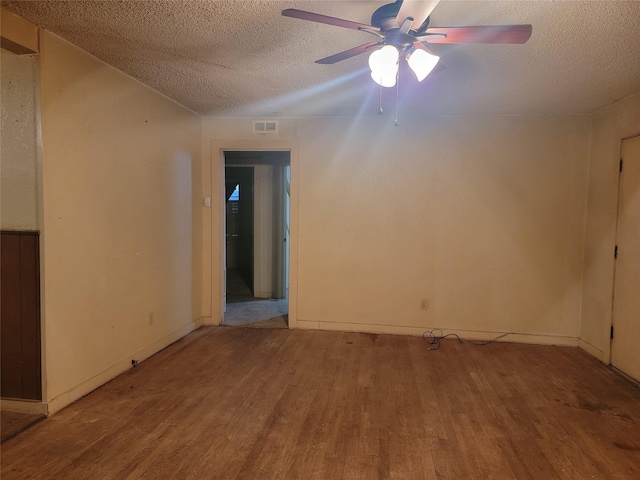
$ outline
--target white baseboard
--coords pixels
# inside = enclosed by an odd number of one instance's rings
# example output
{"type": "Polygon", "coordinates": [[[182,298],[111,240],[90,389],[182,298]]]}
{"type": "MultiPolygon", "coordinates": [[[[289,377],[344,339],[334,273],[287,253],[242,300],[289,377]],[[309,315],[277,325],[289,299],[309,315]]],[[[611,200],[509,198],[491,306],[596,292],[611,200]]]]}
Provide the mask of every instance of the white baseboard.
{"type": "MultiPolygon", "coordinates": [[[[547,334],[510,333],[507,333],[504,337],[494,340],[497,342],[516,343],[520,343],[542,345],[567,346],[574,347],[578,346],[578,337],[547,334]]],[[[489,335],[486,339],[492,339],[489,335]]],[[[498,335],[502,335],[499,332],[498,335]]]]}
{"type": "Polygon", "coordinates": [[[48,404],[46,403],[36,401],[22,400],[2,399],[0,402],[0,410],[5,411],[30,414],[37,414],[48,415],[48,404]]]}
{"type": "Polygon", "coordinates": [[[604,352],[600,349],[589,343],[581,339],[579,339],[578,343],[578,347],[593,356],[600,361],[604,363],[604,352]]]}
{"type": "Polygon", "coordinates": [[[110,367],[69,390],[48,401],[48,414],[51,415],[91,392],[132,367],[130,359],[135,358],[140,362],[146,359],[203,325],[203,316],[172,332],[144,348],[132,353],[114,364],[110,367]]]}
{"type": "MultiPolygon", "coordinates": [[[[446,329],[442,329],[442,334],[456,334],[465,339],[482,340],[494,340],[498,342],[569,346],[578,347],[578,337],[549,334],[483,331],[446,329]]],[[[432,327],[420,327],[364,324],[327,322],[302,320],[298,319],[296,328],[306,329],[370,333],[422,336],[425,331],[432,330],[432,327]]]]}

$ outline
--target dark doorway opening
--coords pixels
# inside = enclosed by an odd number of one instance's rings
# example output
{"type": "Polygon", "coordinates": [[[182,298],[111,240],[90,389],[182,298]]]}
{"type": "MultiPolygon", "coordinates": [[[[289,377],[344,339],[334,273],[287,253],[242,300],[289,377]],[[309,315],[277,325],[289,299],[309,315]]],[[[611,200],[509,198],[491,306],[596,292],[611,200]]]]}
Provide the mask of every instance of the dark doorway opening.
{"type": "Polygon", "coordinates": [[[286,328],[288,317],[290,170],[290,151],[225,151],[225,248],[225,287],[223,325],[232,326],[266,326],[286,328]]]}
{"type": "Polygon", "coordinates": [[[253,167],[225,167],[226,213],[226,233],[225,237],[226,247],[227,282],[227,302],[233,301],[235,296],[244,297],[253,295],[253,240],[254,236],[253,191],[253,183],[254,171],[253,167]]]}

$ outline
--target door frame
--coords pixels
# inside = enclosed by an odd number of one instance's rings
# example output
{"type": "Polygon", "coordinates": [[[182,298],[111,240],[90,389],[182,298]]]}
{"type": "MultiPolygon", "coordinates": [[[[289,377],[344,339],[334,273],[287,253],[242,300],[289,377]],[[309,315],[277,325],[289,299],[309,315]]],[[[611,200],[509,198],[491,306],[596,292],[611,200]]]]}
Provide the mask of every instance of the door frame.
{"type": "Polygon", "coordinates": [[[212,192],[211,217],[211,304],[212,324],[220,326],[224,313],[224,292],[226,281],[224,277],[225,256],[225,248],[223,238],[225,230],[225,220],[224,209],[226,204],[224,183],[225,151],[229,150],[242,151],[290,151],[291,180],[290,185],[290,225],[289,298],[289,313],[288,320],[289,328],[297,328],[298,273],[297,269],[298,233],[299,173],[299,144],[295,141],[269,140],[211,140],[211,188],[212,192]]]}
{"type": "MultiPolygon", "coordinates": [[[[611,308],[607,330],[605,334],[608,334],[608,342],[605,343],[605,353],[604,358],[607,359],[607,365],[616,368],[612,363],[613,351],[612,345],[613,339],[610,334],[611,330],[614,326],[615,292],[616,274],[617,258],[614,258],[613,265],[613,271],[611,289],[611,308]]],[[[616,249],[618,244],[618,233],[621,198],[621,186],[622,176],[623,170],[618,170],[617,187],[616,211],[614,237],[614,249],[616,249]]],[[[640,137],[640,132],[621,138],[620,142],[618,158],[621,162],[623,158],[623,145],[625,141],[640,137]]]]}
{"type": "Polygon", "coordinates": [[[274,201],[274,254],[273,289],[275,298],[280,299],[286,298],[286,274],[285,269],[291,264],[287,258],[288,248],[286,230],[287,226],[286,217],[286,196],[290,195],[290,187],[287,183],[285,171],[288,166],[278,165],[274,167],[273,197],[274,201]]]}

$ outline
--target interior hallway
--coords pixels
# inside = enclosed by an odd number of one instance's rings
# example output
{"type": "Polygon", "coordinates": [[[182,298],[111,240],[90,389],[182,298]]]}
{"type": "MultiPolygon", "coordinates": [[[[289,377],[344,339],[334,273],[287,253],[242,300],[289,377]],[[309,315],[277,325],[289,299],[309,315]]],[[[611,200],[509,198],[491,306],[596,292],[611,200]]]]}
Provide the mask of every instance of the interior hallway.
{"type": "Polygon", "coordinates": [[[238,269],[230,268],[227,272],[227,292],[226,296],[227,300],[226,310],[224,314],[223,326],[245,326],[265,328],[288,328],[288,299],[269,299],[255,298],[249,285],[246,280],[247,276],[238,269]]]}
{"type": "Polygon", "coordinates": [[[348,479],[375,478],[410,479],[529,478],[640,479],[640,390],[577,348],[493,343],[485,348],[445,340],[438,351],[429,351],[420,337],[294,330],[201,328],[65,409],[3,444],[1,479],[184,479],[348,479]]]}

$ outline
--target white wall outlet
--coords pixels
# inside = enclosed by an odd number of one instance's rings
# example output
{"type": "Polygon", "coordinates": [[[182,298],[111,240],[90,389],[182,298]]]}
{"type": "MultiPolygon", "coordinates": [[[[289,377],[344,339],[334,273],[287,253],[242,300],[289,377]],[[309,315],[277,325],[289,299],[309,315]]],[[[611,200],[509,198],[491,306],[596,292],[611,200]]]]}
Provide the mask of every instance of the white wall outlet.
{"type": "Polygon", "coordinates": [[[420,309],[423,310],[428,310],[428,300],[426,299],[421,299],[420,302],[420,309]]]}
{"type": "Polygon", "coordinates": [[[204,207],[209,208],[211,207],[211,198],[210,196],[206,196],[205,198],[204,196],[203,203],[204,207]]]}

